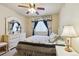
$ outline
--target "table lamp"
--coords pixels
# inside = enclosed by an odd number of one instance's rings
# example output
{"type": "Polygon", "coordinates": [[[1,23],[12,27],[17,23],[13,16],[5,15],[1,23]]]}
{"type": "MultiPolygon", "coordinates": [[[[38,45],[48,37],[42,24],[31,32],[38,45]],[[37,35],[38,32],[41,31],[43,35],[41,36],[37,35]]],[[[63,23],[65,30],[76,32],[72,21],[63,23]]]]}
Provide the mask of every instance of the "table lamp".
{"type": "Polygon", "coordinates": [[[64,26],[63,31],[61,35],[62,36],[66,38],[65,42],[66,46],[65,49],[66,51],[71,52],[73,50],[70,49],[71,41],[72,38],[77,36],[76,32],[75,31],[73,26],[64,26]]]}

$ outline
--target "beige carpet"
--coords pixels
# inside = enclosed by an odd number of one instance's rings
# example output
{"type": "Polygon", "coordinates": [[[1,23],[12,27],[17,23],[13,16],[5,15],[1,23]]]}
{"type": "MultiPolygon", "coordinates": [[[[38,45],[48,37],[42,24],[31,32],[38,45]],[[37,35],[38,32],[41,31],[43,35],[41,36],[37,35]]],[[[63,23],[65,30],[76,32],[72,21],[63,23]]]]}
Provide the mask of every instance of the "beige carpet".
{"type": "Polygon", "coordinates": [[[16,49],[15,48],[6,53],[0,56],[12,56],[16,53],[16,49]]]}

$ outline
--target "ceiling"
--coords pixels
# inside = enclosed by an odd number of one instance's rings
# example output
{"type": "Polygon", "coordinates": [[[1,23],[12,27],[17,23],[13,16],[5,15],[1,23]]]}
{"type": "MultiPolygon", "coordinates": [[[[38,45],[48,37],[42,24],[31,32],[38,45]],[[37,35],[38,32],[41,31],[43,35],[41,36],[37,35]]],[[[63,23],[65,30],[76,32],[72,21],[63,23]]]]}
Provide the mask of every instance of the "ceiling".
{"type": "Polygon", "coordinates": [[[35,3],[36,5],[36,7],[44,7],[45,8],[44,12],[43,10],[37,10],[39,13],[39,15],[35,14],[36,13],[31,14],[30,12],[30,14],[26,14],[26,11],[29,9],[25,8],[18,7],[19,4],[22,4],[20,3],[2,3],[4,4],[0,4],[7,7],[11,9],[12,9],[20,14],[27,16],[37,16],[50,15],[54,13],[58,13],[64,4],[62,3],[35,3]]]}

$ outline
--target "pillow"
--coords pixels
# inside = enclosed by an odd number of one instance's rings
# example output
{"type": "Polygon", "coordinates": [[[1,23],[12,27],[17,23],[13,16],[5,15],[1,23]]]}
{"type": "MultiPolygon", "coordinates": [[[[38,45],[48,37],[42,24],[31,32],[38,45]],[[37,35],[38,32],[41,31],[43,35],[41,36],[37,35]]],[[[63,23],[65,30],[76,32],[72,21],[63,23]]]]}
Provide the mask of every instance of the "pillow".
{"type": "Polygon", "coordinates": [[[54,33],[51,33],[50,37],[49,35],[49,41],[50,43],[54,43],[58,37],[58,35],[54,33]]]}

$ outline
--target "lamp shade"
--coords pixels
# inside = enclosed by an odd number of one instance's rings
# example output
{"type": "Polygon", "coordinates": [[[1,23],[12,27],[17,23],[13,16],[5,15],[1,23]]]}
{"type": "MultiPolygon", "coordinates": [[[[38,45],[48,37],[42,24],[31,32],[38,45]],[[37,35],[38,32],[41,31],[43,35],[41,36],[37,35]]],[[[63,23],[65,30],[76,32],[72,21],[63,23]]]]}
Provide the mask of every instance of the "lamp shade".
{"type": "Polygon", "coordinates": [[[77,35],[73,26],[64,26],[63,31],[61,35],[62,36],[73,37],[77,36],[77,35]]]}

